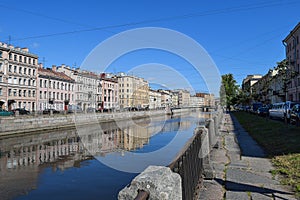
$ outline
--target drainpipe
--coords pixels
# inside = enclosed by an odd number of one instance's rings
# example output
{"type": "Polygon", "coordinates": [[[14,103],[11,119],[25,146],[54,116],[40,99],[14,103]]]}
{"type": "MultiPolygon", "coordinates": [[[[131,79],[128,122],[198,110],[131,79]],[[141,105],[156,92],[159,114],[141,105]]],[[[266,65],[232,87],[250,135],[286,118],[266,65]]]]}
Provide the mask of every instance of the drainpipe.
{"type": "MultiPolygon", "coordinates": [[[[285,94],[285,100],[286,102],[288,98],[286,97],[288,97],[287,86],[286,79],[284,83],[285,91],[284,90],[285,94]]],[[[287,48],[287,44],[283,39],[282,43],[285,47],[286,50],[287,48]]],[[[287,76],[288,70],[289,69],[287,66],[286,72],[287,70],[286,74],[287,76]]],[[[290,61],[288,58],[288,64],[290,67],[290,61]]],[[[286,58],[287,60],[287,55],[286,58]]]]}

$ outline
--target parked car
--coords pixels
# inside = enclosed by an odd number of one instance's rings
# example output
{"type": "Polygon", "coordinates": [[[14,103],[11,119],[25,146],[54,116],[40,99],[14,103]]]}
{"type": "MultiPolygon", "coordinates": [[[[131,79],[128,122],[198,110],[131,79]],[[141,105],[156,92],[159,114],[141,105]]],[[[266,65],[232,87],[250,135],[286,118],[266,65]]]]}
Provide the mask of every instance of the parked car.
{"type": "Polygon", "coordinates": [[[59,114],[60,112],[54,109],[50,108],[51,109],[47,109],[43,110],[43,114],[50,114],[51,110],[53,111],[53,114],[59,114]]]}
{"type": "Polygon", "coordinates": [[[68,113],[76,113],[74,112],[79,113],[83,112],[80,106],[74,105],[69,105],[68,108],[68,113]]]}
{"type": "Polygon", "coordinates": [[[260,102],[255,102],[257,103],[253,103],[251,106],[250,112],[253,113],[257,113],[257,110],[262,107],[263,107],[263,104],[260,102]]]}
{"type": "Polygon", "coordinates": [[[290,116],[290,120],[292,124],[296,124],[296,126],[300,126],[300,104],[296,104],[296,106],[295,104],[291,110],[290,116]]]}
{"type": "Polygon", "coordinates": [[[92,113],[96,112],[96,109],[92,107],[88,107],[86,110],[87,113],[92,113]]]}
{"type": "Polygon", "coordinates": [[[23,108],[15,108],[17,109],[13,109],[12,111],[15,115],[16,111],[18,111],[20,115],[25,115],[30,114],[30,111],[27,110],[23,108]]]}
{"type": "Polygon", "coordinates": [[[283,119],[286,123],[290,122],[290,115],[292,107],[297,104],[300,104],[300,103],[288,101],[286,102],[282,102],[273,104],[271,109],[269,111],[269,116],[270,118],[274,118],[283,119]]]}
{"type": "Polygon", "coordinates": [[[13,112],[2,109],[0,109],[0,116],[10,116],[14,114],[13,112]]]}
{"type": "Polygon", "coordinates": [[[265,106],[261,107],[257,109],[257,114],[260,116],[268,116],[269,114],[269,107],[265,106]]]}

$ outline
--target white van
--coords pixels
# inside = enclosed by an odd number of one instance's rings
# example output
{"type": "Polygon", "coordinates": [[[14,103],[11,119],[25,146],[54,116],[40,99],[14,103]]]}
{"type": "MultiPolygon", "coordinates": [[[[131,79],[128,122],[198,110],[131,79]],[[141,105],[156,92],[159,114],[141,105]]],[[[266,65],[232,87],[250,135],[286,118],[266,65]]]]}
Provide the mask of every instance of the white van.
{"type": "Polygon", "coordinates": [[[291,121],[290,120],[290,114],[291,110],[294,105],[299,104],[296,102],[286,101],[288,102],[282,102],[273,104],[271,109],[269,109],[269,117],[272,118],[284,119],[287,122],[291,121]]]}

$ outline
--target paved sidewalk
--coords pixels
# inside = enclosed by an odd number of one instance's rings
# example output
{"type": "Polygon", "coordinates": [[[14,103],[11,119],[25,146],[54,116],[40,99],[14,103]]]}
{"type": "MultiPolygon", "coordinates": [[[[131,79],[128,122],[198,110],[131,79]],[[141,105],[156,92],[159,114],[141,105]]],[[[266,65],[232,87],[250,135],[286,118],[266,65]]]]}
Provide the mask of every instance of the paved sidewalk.
{"type": "Polygon", "coordinates": [[[296,199],[287,187],[283,186],[276,180],[272,176],[270,172],[273,168],[269,159],[265,158],[265,153],[241,126],[235,118],[229,114],[224,114],[220,130],[220,137],[218,135],[219,147],[213,150],[211,154],[211,164],[215,174],[215,178],[212,180],[204,180],[203,185],[200,192],[199,199],[206,200],[216,200],[220,199],[239,200],[291,200],[296,199]]]}

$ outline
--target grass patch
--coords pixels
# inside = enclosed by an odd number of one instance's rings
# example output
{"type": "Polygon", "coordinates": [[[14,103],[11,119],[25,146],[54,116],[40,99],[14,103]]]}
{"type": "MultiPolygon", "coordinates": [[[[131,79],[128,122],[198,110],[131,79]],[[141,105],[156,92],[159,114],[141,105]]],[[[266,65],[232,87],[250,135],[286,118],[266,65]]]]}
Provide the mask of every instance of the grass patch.
{"type": "Polygon", "coordinates": [[[291,125],[287,125],[280,121],[271,120],[247,113],[243,112],[235,112],[234,115],[247,132],[264,148],[266,152],[272,160],[272,162],[276,169],[271,174],[279,174],[282,178],[281,182],[284,184],[289,185],[293,187],[298,197],[300,196],[300,128],[291,125]]]}

